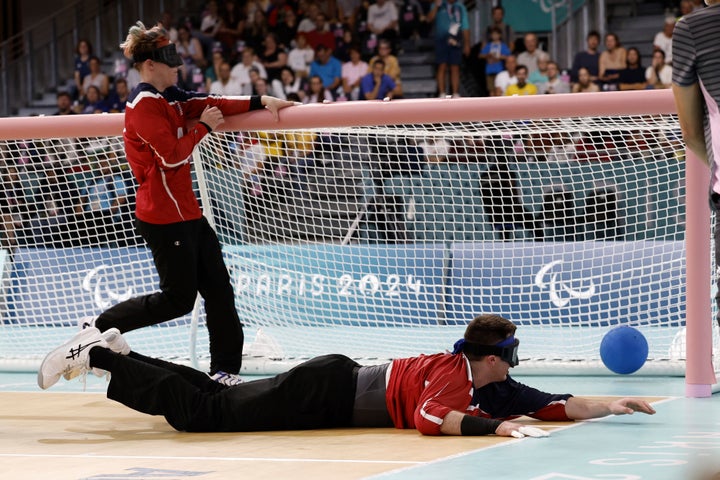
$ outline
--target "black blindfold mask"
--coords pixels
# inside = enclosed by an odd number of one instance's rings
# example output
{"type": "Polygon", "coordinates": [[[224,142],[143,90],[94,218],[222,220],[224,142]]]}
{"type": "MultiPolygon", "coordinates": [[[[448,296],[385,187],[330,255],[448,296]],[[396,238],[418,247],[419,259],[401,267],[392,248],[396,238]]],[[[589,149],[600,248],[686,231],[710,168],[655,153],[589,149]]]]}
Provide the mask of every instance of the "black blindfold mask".
{"type": "Polygon", "coordinates": [[[514,336],[511,336],[495,345],[483,345],[467,342],[463,339],[459,340],[455,343],[453,353],[456,354],[462,352],[478,355],[496,355],[506,362],[512,367],[517,366],[519,362],[518,352],[519,342],[514,336]]]}
{"type": "Polygon", "coordinates": [[[141,63],[147,60],[152,60],[156,62],[162,63],[170,67],[178,67],[184,64],[178,53],[174,44],[169,44],[165,46],[148,52],[141,52],[133,55],[134,62],[141,63]]]}

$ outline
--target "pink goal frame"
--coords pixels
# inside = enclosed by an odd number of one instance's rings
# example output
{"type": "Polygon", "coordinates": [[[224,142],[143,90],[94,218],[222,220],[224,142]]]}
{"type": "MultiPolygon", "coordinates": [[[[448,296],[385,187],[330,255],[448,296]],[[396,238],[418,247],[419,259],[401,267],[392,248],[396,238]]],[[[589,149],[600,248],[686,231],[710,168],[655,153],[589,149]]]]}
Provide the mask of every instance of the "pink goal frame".
{"type": "MultiPolygon", "coordinates": [[[[507,97],[449,99],[432,99],[356,102],[305,105],[281,111],[279,122],[274,121],[268,112],[259,111],[226,119],[221,130],[251,130],[298,129],[403,124],[439,123],[503,120],[518,120],[536,118],[593,117],[648,114],[673,114],[677,112],[671,90],[642,91],[589,93],[581,95],[571,94],[507,97]]],[[[716,380],[712,359],[712,305],[710,300],[711,258],[709,236],[711,218],[707,195],[710,171],[688,150],[686,160],[686,363],[685,391],[687,397],[708,397],[716,380]]],[[[0,140],[66,137],[116,136],[122,134],[124,114],[0,118],[0,140]]]]}

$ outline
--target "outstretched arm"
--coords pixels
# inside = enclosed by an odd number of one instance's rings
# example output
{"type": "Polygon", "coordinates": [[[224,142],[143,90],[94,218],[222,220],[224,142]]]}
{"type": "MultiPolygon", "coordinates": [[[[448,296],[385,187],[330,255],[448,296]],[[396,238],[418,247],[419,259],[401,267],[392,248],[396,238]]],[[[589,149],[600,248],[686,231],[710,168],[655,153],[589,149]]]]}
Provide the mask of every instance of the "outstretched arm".
{"type": "Polygon", "coordinates": [[[626,398],[610,401],[593,400],[584,398],[572,397],[566,401],[565,410],[567,417],[574,420],[583,420],[602,417],[610,415],[618,415],[633,414],[635,411],[652,415],[656,412],[649,403],[643,400],[632,398],[626,398]]]}

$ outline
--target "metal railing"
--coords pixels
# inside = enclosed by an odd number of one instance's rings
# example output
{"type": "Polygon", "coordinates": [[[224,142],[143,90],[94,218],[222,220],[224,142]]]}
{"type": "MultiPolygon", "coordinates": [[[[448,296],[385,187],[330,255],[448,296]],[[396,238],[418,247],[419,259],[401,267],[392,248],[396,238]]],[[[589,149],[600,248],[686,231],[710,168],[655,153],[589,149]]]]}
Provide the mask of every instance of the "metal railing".
{"type": "Polygon", "coordinates": [[[165,10],[171,11],[178,20],[184,13],[189,0],[78,0],[13,36],[0,44],[0,116],[15,116],[20,109],[31,105],[46,93],[65,88],[67,82],[73,78],[75,49],[79,39],[88,39],[93,46],[93,53],[102,59],[119,52],[117,47],[125,38],[129,25],[139,19],[150,25],[154,24],[165,10]]]}
{"type": "Polygon", "coordinates": [[[585,39],[590,30],[598,30],[601,34],[601,39],[605,29],[606,23],[605,4],[604,0],[568,0],[564,2],[569,14],[560,22],[556,22],[555,9],[557,3],[552,2],[552,28],[549,55],[567,69],[571,67],[575,53],[584,50],[586,44],[585,39]]]}

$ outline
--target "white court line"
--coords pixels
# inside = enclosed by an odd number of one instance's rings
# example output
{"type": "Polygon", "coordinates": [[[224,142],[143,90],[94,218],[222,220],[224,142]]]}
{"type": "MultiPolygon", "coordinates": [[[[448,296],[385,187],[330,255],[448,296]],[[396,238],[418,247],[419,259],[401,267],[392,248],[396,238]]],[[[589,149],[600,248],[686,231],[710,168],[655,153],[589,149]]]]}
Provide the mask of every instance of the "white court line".
{"type": "MultiPolygon", "coordinates": [[[[6,389],[23,388],[32,387],[36,390],[37,385],[36,381],[35,383],[31,382],[25,382],[21,383],[14,383],[0,384],[0,390],[6,389]]],[[[29,392],[22,391],[22,393],[27,393],[29,392]]]]}
{"type": "Polygon", "coordinates": [[[0,458],[51,458],[96,459],[120,459],[143,460],[189,460],[212,461],[242,462],[249,461],[255,462],[260,461],[285,463],[290,462],[317,463],[349,463],[372,464],[389,464],[420,465],[427,462],[415,461],[365,460],[312,459],[304,458],[243,457],[218,457],[196,456],[157,456],[117,455],[67,454],[35,454],[13,453],[0,453],[0,458]]]}

